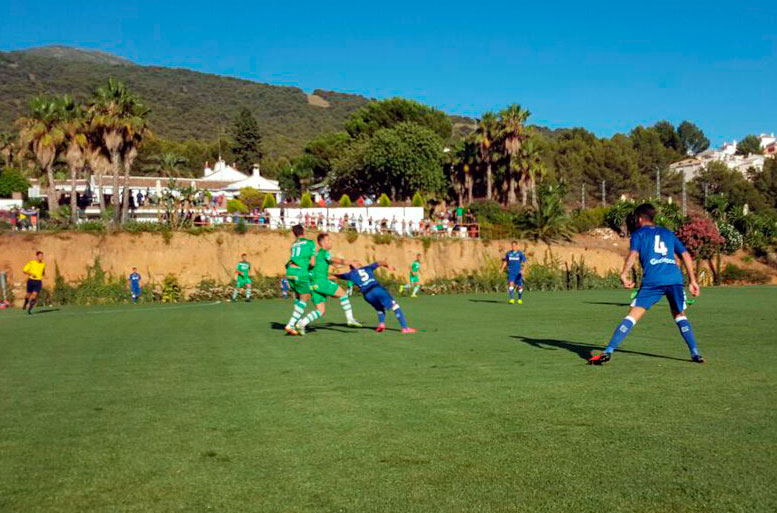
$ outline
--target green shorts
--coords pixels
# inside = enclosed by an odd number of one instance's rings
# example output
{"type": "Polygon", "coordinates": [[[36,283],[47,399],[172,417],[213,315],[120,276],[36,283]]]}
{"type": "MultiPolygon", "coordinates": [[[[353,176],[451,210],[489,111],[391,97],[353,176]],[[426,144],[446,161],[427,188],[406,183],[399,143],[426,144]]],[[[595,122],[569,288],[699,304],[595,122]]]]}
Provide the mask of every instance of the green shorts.
{"type": "Polygon", "coordinates": [[[250,287],[251,283],[251,279],[249,278],[239,277],[237,278],[236,287],[239,289],[246,287],[250,287]]]}
{"type": "Polygon", "coordinates": [[[411,284],[414,284],[419,283],[419,278],[418,276],[410,275],[409,280],[411,284]]]}
{"type": "Polygon", "coordinates": [[[338,284],[327,279],[319,279],[312,282],[312,302],[316,305],[327,302],[327,297],[335,295],[339,287],[338,284]]]}
{"type": "Polygon", "coordinates": [[[286,276],[289,282],[290,287],[293,292],[299,295],[306,295],[311,293],[310,282],[310,276],[308,271],[299,268],[289,267],[286,272],[286,276]]]}

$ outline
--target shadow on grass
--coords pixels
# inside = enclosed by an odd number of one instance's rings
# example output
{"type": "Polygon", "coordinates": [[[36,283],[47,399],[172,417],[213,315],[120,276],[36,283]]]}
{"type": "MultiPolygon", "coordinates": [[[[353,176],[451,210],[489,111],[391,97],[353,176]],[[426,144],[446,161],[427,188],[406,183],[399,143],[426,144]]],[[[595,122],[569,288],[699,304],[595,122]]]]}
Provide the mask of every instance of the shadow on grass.
{"type": "MultiPolygon", "coordinates": [[[[348,330],[338,329],[344,327],[348,327],[347,324],[341,323],[327,323],[323,324],[314,324],[306,329],[308,333],[312,333],[318,330],[323,330],[334,331],[344,333],[353,333],[353,329],[360,329],[358,328],[351,328],[348,330]]],[[[271,322],[270,325],[271,329],[276,330],[285,330],[285,325],[281,323],[275,322],[271,322]]]]}
{"type": "MultiPolygon", "coordinates": [[[[546,350],[564,349],[573,353],[582,359],[587,360],[592,356],[592,350],[602,350],[603,346],[578,343],[553,339],[547,339],[533,338],[513,335],[512,338],[536,348],[546,350]]],[[[624,350],[617,350],[616,353],[620,353],[631,354],[649,357],[679,361],[687,361],[684,359],[636,351],[624,350]]]]}
{"type": "Polygon", "coordinates": [[[509,304],[505,301],[495,300],[475,299],[469,299],[470,302],[481,303],[487,303],[498,304],[502,303],[505,304],[509,304]]]}
{"type": "Polygon", "coordinates": [[[44,308],[46,309],[34,310],[33,311],[33,315],[50,313],[52,312],[56,312],[60,310],[59,308],[44,308]]]}
{"type": "Polygon", "coordinates": [[[601,302],[587,301],[583,303],[595,305],[607,305],[611,306],[628,307],[630,306],[630,303],[610,302],[601,302]]]}

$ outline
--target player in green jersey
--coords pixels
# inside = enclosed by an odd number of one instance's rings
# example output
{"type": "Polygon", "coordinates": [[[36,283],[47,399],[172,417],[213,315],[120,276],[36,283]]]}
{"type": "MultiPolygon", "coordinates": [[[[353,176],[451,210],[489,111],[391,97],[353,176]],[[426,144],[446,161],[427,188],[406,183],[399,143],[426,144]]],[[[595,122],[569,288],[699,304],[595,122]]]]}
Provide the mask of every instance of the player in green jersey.
{"type": "Polygon", "coordinates": [[[234,277],[236,284],[232,297],[232,301],[235,302],[241,289],[245,289],[245,294],[246,302],[249,302],[251,297],[251,287],[250,270],[251,266],[247,259],[247,254],[241,254],[241,261],[236,266],[234,277]]]}
{"type": "Polygon", "coordinates": [[[356,268],[360,267],[360,263],[331,256],[330,251],[332,247],[331,237],[326,232],[318,235],[318,241],[319,249],[316,254],[315,261],[311,274],[312,283],[311,285],[312,299],[316,309],[296,324],[296,330],[300,335],[304,335],[307,326],[325,315],[327,298],[332,297],[338,298],[346,316],[348,326],[362,327],[354,317],[350,301],[344,290],[336,283],[330,280],[329,271],[330,265],[348,265],[356,268]]]}
{"type": "Polygon", "coordinates": [[[293,336],[298,334],[295,327],[305,311],[307,304],[311,298],[310,269],[314,266],[315,243],[311,240],[304,238],[304,229],[302,225],[296,225],[291,228],[296,240],[291,247],[291,256],[286,265],[286,277],[295,296],[294,307],[291,317],[285,327],[285,331],[293,336]]]}
{"type": "Polygon", "coordinates": [[[409,276],[409,284],[401,285],[399,289],[399,293],[402,294],[404,290],[408,290],[412,289],[411,297],[416,297],[421,286],[421,277],[420,272],[421,264],[420,262],[422,254],[418,253],[415,260],[411,265],[411,270],[409,276]]]}

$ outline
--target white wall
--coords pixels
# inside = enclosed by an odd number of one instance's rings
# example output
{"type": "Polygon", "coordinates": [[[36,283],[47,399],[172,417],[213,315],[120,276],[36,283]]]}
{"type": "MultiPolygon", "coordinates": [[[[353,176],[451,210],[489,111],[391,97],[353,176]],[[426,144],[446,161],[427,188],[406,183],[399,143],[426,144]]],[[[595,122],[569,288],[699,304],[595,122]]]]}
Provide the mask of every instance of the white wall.
{"type": "MultiPolygon", "coordinates": [[[[362,228],[365,232],[368,228],[368,220],[372,217],[374,226],[384,219],[389,223],[395,218],[397,223],[395,229],[400,231],[402,221],[411,222],[415,229],[424,217],[424,207],[374,207],[326,208],[317,207],[308,209],[292,208],[284,209],[283,227],[288,228],[299,223],[308,215],[317,219],[320,213],[328,220],[328,230],[338,231],[340,221],[346,214],[352,220],[362,218],[362,228]]],[[[280,208],[266,209],[270,214],[272,228],[278,227],[281,223],[280,208]]]]}

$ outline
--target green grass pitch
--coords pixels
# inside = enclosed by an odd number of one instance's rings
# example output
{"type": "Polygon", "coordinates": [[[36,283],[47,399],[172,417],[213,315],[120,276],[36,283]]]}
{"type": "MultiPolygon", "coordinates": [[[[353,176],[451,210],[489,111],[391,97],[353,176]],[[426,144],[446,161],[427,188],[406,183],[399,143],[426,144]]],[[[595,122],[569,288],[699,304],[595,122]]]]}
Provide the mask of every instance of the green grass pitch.
{"type": "MultiPolygon", "coordinates": [[[[693,364],[663,301],[638,325],[607,366],[590,368],[584,361],[590,350],[602,346],[626,311],[627,291],[530,293],[523,305],[509,306],[502,295],[399,298],[411,325],[426,331],[412,336],[346,328],[340,305],[330,302],[328,316],[305,338],[285,337],[280,329],[291,311],[291,301],[258,301],[254,303],[72,307],[26,316],[17,310],[0,312],[0,512],[554,512],[777,512],[777,287],[707,289],[689,312],[706,365],[693,364]]],[[[372,309],[357,296],[354,309],[367,328],[377,324],[372,309]]]]}

